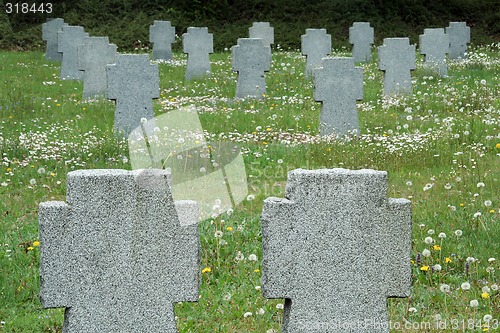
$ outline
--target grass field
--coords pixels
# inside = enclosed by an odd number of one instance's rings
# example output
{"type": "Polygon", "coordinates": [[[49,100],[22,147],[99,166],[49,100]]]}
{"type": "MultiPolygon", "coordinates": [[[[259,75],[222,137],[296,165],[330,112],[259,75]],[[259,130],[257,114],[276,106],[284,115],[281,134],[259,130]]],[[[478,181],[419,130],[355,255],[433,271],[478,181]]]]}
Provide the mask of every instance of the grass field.
{"type": "MultiPolygon", "coordinates": [[[[261,239],[259,222],[263,199],[270,196],[284,197],[287,171],[300,167],[309,169],[341,167],[354,169],[369,168],[388,171],[390,197],[411,199],[413,212],[412,263],[413,281],[410,298],[388,300],[393,331],[418,332],[468,331],[496,331],[500,310],[500,84],[500,44],[472,47],[468,61],[449,64],[449,78],[438,78],[424,68],[420,57],[414,73],[414,95],[390,99],[381,95],[383,75],[374,62],[363,65],[365,82],[364,100],[358,103],[361,135],[345,141],[322,138],[318,135],[320,104],[313,100],[313,83],[304,78],[305,60],[298,52],[274,52],[272,70],[266,75],[267,95],[261,100],[234,100],[236,76],[231,70],[231,53],[211,54],[213,75],[208,79],[184,82],[185,55],[177,54],[171,64],[159,63],[161,96],[154,104],[157,115],[188,105],[196,105],[207,137],[242,144],[250,195],[234,212],[200,223],[202,283],[199,302],[176,304],[179,332],[280,332],[283,300],[266,300],[260,292],[261,239]]],[[[0,52],[0,332],[61,332],[64,309],[42,309],[39,300],[39,249],[37,211],[39,203],[50,200],[65,200],[66,174],[71,170],[98,168],[130,168],[127,143],[112,134],[114,105],[108,100],[82,101],[82,82],[59,81],[59,65],[45,62],[43,53],[0,52]]],[[[346,50],[336,50],[335,55],[346,55],[346,50]]]]}

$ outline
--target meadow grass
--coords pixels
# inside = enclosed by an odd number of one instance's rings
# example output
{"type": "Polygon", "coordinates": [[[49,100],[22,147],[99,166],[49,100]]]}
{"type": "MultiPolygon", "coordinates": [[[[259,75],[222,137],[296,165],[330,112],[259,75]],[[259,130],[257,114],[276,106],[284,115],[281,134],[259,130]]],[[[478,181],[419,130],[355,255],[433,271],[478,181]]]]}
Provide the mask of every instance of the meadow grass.
{"type": "MultiPolygon", "coordinates": [[[[500,103],[499,92],[500,48],[499,44],[473,47],[468,61],[450,63],[448,78],[439,78],[426,70],[420,57],[413,75],[415,89],[410,97],[385,97],[381,95],[383,73],[377,70],[376,60],[363,66],[365,74],[364,100],[358,103],[361,135],[345,141],[318,136],[320,104],[313,100],[313,82],[304,78],[305,62],[298,52],[274,52],[272,70],[266,76],[268,94],[261,99],[234,99],[236,74],[231,71],[231,58],[229,52],[211,55],[213,75],[209,78],[185,82],[184,77],[186,55],[176,54],[172,63],[159,63],[161,96],[154,104],[156,116],[189,105],[196,105],[207,138],[240,143],[243,148],[250,194],[233,212],[200,223],[202,280],[199,302],[175,305],[180,332],[280,332],[283,300],[266,300],[260,292],[262,250],[259,219],[263,200],[270,196],[284,197],[287,172],[296,168],[370,168],[387,171],[389,175],[389,196],[411,199],[413,212],[412,263],[413,280],[410,298],[389,300],[389,312],[394,331],[418,332],[451,331],[453,327],[466,331],[496,330],[500,311],[499,273],[500,249],[500,103]],[[432,327],[419,327],[420,323],[430,323],[432,327]]],[[[39,301],[39,249],[37,212],[39,203],[50,200],[65,200],[66,173],[73,170],[96,168],[130,168],[127,143],[112,134],[114,105],[106,100],[82,101],[82,82],[58,80],[59,65],[45,62],[42,52],[0,52],[0,195],[0,332],[61,332],[64,309],[43,310],[39,301]]],[[[344,50],[337,50],[334,55],[348,55],[344,50]]]]}

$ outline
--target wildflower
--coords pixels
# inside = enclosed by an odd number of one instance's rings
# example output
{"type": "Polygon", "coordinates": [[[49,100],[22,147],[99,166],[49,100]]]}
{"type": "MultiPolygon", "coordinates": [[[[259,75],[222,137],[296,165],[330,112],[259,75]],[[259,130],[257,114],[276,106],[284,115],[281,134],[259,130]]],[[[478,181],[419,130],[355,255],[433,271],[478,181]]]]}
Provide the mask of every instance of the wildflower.
{"type": "Polygon", "coordinates": [[[225,229],[229,232],[232,231],[233,231],[233,227],[229,226],[225,229]]]}
{"type": "Polygon", "coordinates": [[[490,288],[488,286],[484,286],[483,288],[482,286],[482,292],[489,293],[491,292],[490,288]]]}
{"type": "Polygon", "coordinates": [[[499,289],[499,286],[496,284],[492,284],[491,286],[491,290],[496,291],[500,290],[499,289]]]}
{"type": "Polygon", "coordinates": [[[423,266],[419,269],[422,271],[428,272],[427,271],[429,270],[429,266],[425,266],[427,265],[423,266]]]}
{"type": "Polygon", "coordinates": [[[486,200],[485,202],[484,200],[484,204],[486,207],[490,207],[492,205],[492,201],[490,200],[486,200]]]}
{"type": "Polygon", "coordinates": [[[248,260],[251,261],[257,261],[258,259],[256,255],[255,254],[251,254],[248,256],[248,260]]]}
{"type": "Polygon", "coordinates": [[[484,187],[485,185],[485,183],[483,182],[478,182],[477,185],[478,188],[484,187]]]}
{"type": "Polygon", "coordinates": [[[486,85],[487,81],[484,79],[483,79],[479,82],[483,85],[486,85]]]}
{"type": "Polygon", "coordinates": [[[470,290],[471,286],[469,282],[463,282],[461,285],[461,289],[465,291],[466,291],[470,290]]]}
{"type": "Polygon", "coordinates": [[[448,183],[443,187],[448,190],[452,188],[452,185],[449,183],[448,183]]]}
{"type": "Polygon", "coordinates": [[[223,246],[228,244],[227,241],[223,240],[225,239],[220,239],[219,242],[220,245],[223,246]]]}
{"type": "Polygon", "coordinates": [[[243,316],[245,317],[243,318],[246,318],[250,316],[252,316],[252,312],[245,312],[243,316]]]}
{"type": "Polygon", "coordinates": [[[488,322],[492,320],[493,318],[491,315],[487,314],[485,316],[484,314],[483,321],[488,322]]]}
{"type": "Polygon", "coordinates": [[[473,300],[471,300],[469,304],[470,304],[470,307],[475,308],[479,306],[479,302],[475,299],[473,300]]]}
{"type": "Polygon", "coordinates": [[[416,313],[417,311],[417,309],[413,307],[411,307],[407,310],[411,313],[416,313]]]}
{"type": "Polygon", "coordinates": [[[214,234],[216,238],[219,238],[223,236],[223,232],[219,230],[217,230],[214,234]]]}
{"type": "Polygon", "coordinates": [[[224,300],[229,301],[231,299],[232,295],[230,293],[226,293],[228,294],[224,295],[224,300]]]}
{"type": "Polygon", "coordinates": [[[40,242],[38,241],[34,241],[33,244],[34,247],[38,247],[40,244],[40,242]]]}
{"type": "Polygon", "coordinates": [[[424,249],[422,252],[422,255],[427,258],[430,257],[431,253],[428,249],[424,249]]]}
{"type": "Polygon", "coordinates": [[[500,143],[497,143],[495,147],[497,148],[495,149],[500,149],[500,143]]]}
{"type": "Polygon", "coordinates": [[[429,229],[427,233],[430,235],[434,234],[436,232],[432,229],[429,229]]]}
{"type": "Polygon", "coordinates": [[[249,194],[246,199],[247,201],[251,201],[255,199],[255,195],[251,194],[249,194]]]}
{"type": "Polygon", "coordinates": [[[483,292],[481,295],[481,296],[483,299],[487,299],[490,298],[490,294],[486,292],[483,292]]]}
{"type": "Polygon", "coordinates": [[[432,267],[433,271],[440,271],[442,270],[442,266],[438,264],[437,264],[433,266],[432,267]]]}
{"type": "Polygon", "coordinates": [[[31,246],[30,245],[27,249],[28,251],[32,251],[34,248],[31,246]]]}
{"type": "Polygon", "coordinates": [[[43,167],[41,167],[36,171],[40,174],[44,174],[46,171],[43,167]]]}
{"type": "Polygon", "coordinates": [[[282,303],[278,303],[276,306],[277,309],[284,309],[284,304],[282,303]]]}
{"type": "Polygon", "coordinates": [[[491,265],[496,259],[494,258],[489,258],[488,261],[491,265]]]}
{"type": "Polygon", "coordinates": [[[462,230],[458,229],[454,232],[457,237],[463,236],[461,235],[463,234],[462,230]]]}
{"type": "Polygon", "coordinates": [[[255,286],[255,290],[259,291],[260,289],[261,291],[261,286],[255,286]]]}
{"type": "Polygon", "coordinates": [[[481,212],[477,212],[473,215],[475,219],[476,218],[477,218],[481,216],[482,215],[481,212]]]}
{"type": "Polygon", "coordinates": [[[37,182],[36,179],[31,179],[30,182],[31,185],[36,185],[37,182]]]}
{"type": "Polygon", "coordinates": [[[0,185],[4,187],[8,186],[8,183],[4,182],[3,181],[0,185]]]}
{"type": "Polygon", "coordinates": [[[438,321],[442,320],[442,318],[441,314],[436,314],[434,317],[435,320],[438,321]]]}
{"type": "Polygon", "coordinates": [[[255,269],[254,271],[255,273],[259,273],[260,271],[260,269],[255,269]]]}
{"type": "Polygon", "coordinates": [[[265,311],[263,308],[259,308],[256,313],[260,315],[262,315],[266,312],[265,311]]]}
{"type": "Polygon", "coordinates": [[[428,244],[432,244],[433,242],[433,238],[431,237],[426,237],[424,240],[425,243],[428,244]]]}
{"type": "Polygon", "coordinates": [[[451,263],[452,262],[451,258],[447,257],[445,259],[445,263],[451,263]]]}
{"type": "Polygon", "coordinates": [[[440,251],[441,249],[441,247],[440,246],[436,244],[437,245],[433,245],[433,249],[436,251],[440,251]]]}
{"type": "Polygon", "coordinates": [[[438,237],[444,239],[442,238],[446,238],[446,234],[442,232],[438,235],[438,237]]]}
{"type": "Polygon", "coordinates": [[[440,291],[444,293],[446,293],[450,292],[450,286],[446,284],[442,284],[440,287],[440,291]]]}
{"type": "Polygon", "coordinates": [[[244,260],[244,256],[241,251],[238,251],[235,259],[238,261],[240,261],[244,260]]]}
{"type": "Polygon", "coordinates": [[[466,262],[471,263],[473,263],[477,260],[473,257],[467,257],[466,260],[466,262]]]}
{"type": "Polygon", "coordinates": [[[206,267],[202,270],[202,274],[209,273],[213,272],[212,271],[210,267],[206,267]]]}

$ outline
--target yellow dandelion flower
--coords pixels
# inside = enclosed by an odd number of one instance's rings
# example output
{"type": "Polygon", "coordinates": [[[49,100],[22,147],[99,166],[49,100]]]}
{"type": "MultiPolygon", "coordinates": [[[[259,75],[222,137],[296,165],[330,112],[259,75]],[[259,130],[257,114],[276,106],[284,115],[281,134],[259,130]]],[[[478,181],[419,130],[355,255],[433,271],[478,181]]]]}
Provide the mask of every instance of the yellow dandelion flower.
{"type": "Polygon", "coordinates": [[[260,271],[260,269],[255,269],[254,271],[255,273],[259,273],[260,271]]]}
{"type": "Polygon", "coordinates": [[[498,149],[500,149],[500,143],[497,143],[495,147],[498,149]]]}
{"type": "Polygon", "coordinates": [[[462,203],[458,204],[461,206],[459,207],[464,207],[464,204],[462,203]]]}
{"type": "Polygon", "coordinates": [[[57,107],[61,106],[61,104],[57,103],[59,104],[56,104],[57,107]]]}
{"type": "Polygon", "coordinates": [[[419,269],[422,271],[428,271],[429,270],[429,266],[423,266],[419,269]]]}
{"type": "Polygon", "coordinates": [[[233,231],[233,227],[228,226],[226,229],[228,231],[233,231]]]}
{"type": "Polygon", "coordinates": [[[433,246],[433,249],[437,251],[441,250],[441,247],[440,246],[436,244],[436,245],[433,246]]]}
{"type": "Polygon", "coordinates": [[[481,296],[483,299],[487,299],[490,298],[490,294],[487,292],[483,292],[481,295],[481,296]]]}
{"type": "Polygon", "coordinates": [[[445,259],[446,264],[447,263],[451,263],[452,262],[451,258],[447,257],[445,259]]]}
{"type": "Polygon", "coordinates": [[[86,111],[88,109],[84,108],[83,107],[83,111],[86,111]]]}
{"type": "Polygon", "coordinates": [[[212,271],[210,267],[205,267],[202,271],[203,274],[207,273],[211,273],[212,271]]]}
{"type": "Polygon", "coordinates": [[[415,261],[411,259],[410,258],[410,263],[413,264],[415,264],[415,261]]]}
{"type": "Polygon", "coordinates": [[[495,213],[495,211],[496,210],[492,209],[488,212],[493,213],[495,213]]]}
{"type": "Polygon", "coordinates": [[[267,131],[271,131],[271,128],[267,127],[266,129],[267,131]]]}
{"type": "Polygon", "coordinates": [[[37,240],[38,241],[34,241],[33,244],[34,247],[38,247],[40,244],[41,243],[37,240]]]}
{"type": "Polygon", "coordinates": [[[34,248],[31,246],[30,245],[27,249],[28,251],[32,251],[34,248]]]}
{"type": "Polygon", "coordinates": [[[10,172],[12,170],[9,166],[6,170],[8,172],[10,172]]]}

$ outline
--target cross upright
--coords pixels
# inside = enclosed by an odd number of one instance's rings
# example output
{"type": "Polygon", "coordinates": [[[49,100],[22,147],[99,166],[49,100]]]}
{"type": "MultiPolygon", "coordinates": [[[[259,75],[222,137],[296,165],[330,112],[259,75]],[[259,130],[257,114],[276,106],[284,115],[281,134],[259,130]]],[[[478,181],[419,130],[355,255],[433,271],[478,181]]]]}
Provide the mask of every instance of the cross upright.
{"type": "Polygon", "coordinates": [[[57,33],[61,30],[63,26],[67,26],[67,25],[62,18],[57,18],[46,21],[46,23],[42,24],[42,38],[47,42],[46,47],[46,51],[45,56],[46,60],[51,61],[56,61],[60,62],[62,59],[62,53],[58,53],[58,37],[57,33]]]}
{"type": "Polygon", "coordinates": [[[332,48],[331,35],[326,33],[326,29],[306,29],[306,34],[301,36],[301,53],[306,56],[306,78],[313,76],[314,69],[321,66],[321,59],[332,53],[331,52],[332,48]]]}
{"type": "Polygon", "coordinates": [[[116,100],[115,120],[114,126],[117,131],[123,131],[124,137],[128,137],[129,133],[138,126],[141,126],[141,118],[152,119],[154,114],[152,99],[159,98],[159,76],[158,65],[150,63],[149,55],[145,54],[120,54],[116,56],[116,64],[107,65],[108,95],[108,99],[116,100]]]}
{"type": "Polygon", "coordinates": [[[285,298],[285,304],[282,333],[350,332],[365,333],[389,333],[387,298],[410,296],[411,278],[410,254],[411,246],[411,202],[405,199],[387,199],[388,180],[386,171],[333,169],[309,170],[296,169],[288,173],[285,198],[267,198],[264,203],[261,219],[263,256],[262,267],[262,291],[265,298],[285,298]]]}
{"type": "Polygon", "coordinates": [[[211,73],[210,66],[209,54],[213,52],[213,34],[208,33],[208,27],[188,27],[187,32],[182,35],[183,41],[183,52],[188,54],[187,67],[185,76],[186,80],[200,78],[211,73]]]}
{"type": "Polygon", "coordinates": [[[150,25],[149,29],[150,37],[150,42],[153,43],[152,58],[154,60],[160,59],[163,60],[172,60],[172,51],[171,44],[175,42],[175,27],[171,26],[171,21],[163,21],[155,20],[153,25],[150,25]]]}
{"type": "Polygon", "coordinates": [[[274,42],[274,28],[270,26],[270,22],[254,22],[252,26],[252,27],[249,28],[249,38],[260,38],[266,46],[270,46],[275,43],[274,42]]]}
{"type": "Polygon", "coordinates": [[[371,50],[371,46],[374,42],[374,31],[373,27],[370,27],[370,22],[354,22],[352,27],[349,28],[349,43],[353,44],[352,55],[356,62],[367,62],[371,61],[372,57],[371,50]]]}
{"type": "Polygon", "coordinates": [[[63,26],[61,31],[58,32],[58,50],[62,55],[62,60],[60,74],[60,78],[66,80],[81,80],[83,77],[83,71],[79,70],[78,63],[78,46],[82,45],[84,38],[90,36],[84,32],[84,28],[80,26],[63,26]]]}
{"type": "Polygon", "coordinates": [[[197,203],[193,201],[173,201],[169,185],[170,179],[167,171],[158,169],[144,170],[95,169],[69,172],[67,178],[67,202],[58,201],[44,202],[39,206],[39,222],[41,249],[40,272],[41,276],[40,297],[43,308],[65,307],[64,333],[82,333],[123,332],[128,333],[177,332],[173,303],[198,300],[199,276],[199,237],[197,227],[197,203]]]}
{"type": "Polygon", "coordinates": [[[445,33],[444,28],[433,28],[431,29],[424,29],[424,34],[419,36],[420,53],[425,55],[425,63],[430,68],[438,75],[442,77],[446,77],[447,73],[446,54],[449,53],[449,37],[445,33]]]}
{"type": "Polygon", "coordinates": [[[466,26],[466,22],[450,22],[449,27],[446,28],[446,33],[449,37],[449,51],[448,58],[453,60],[460,59],[465,59],[467,51],[467,44],[470,43],[470,27],[466,26]]]}
{"type": "Polygon", "coordinates": [[[78,47],[78,61],[79,69],[84,71],[83,82],[83,98],[88,99],[100,96],[105,96],[107,91],[107,86],[106,65],[114,63],[116,59],[117,50],[117,46],[109,43],[108,37],[86,37],[83,42],[83,44],[78,47]]]}
{"type": "Polygon", "coordinates": [[[243,98],[245,97],[262,98],[266,91],[265,72],[270,70],[271,58],[271,51],[270,47],[263,44],[261,39],[251,38],[238,38],[238,44],[231,48],[232,54],[232,70],[238,72],[236,91],[236,97],[243,98]]]}
{"type": "Polygon", "coordinates": [[[327,58],[322,59],[322,67],[315,70],[314,83],[314,100],[322,103],[322,108],[320,116],[320,125],[319,130],[321,135],[327,135],[336,134],[342,136],[355,134],[359,131],[358,116],[356,101],[363,99],[363,69],[355,67],[353,58],[327,58]]]}
{"type": "Polygon", "coordinates": [[[416,69],[416,46],[409,44],[409,38],[384,38],[384,45],[378,47],[378,65],[380,70],[384,71],[384,79],[383,90],[385,95],[398,94],[410,94],[412,90],[411,71],[416,69]]]}

